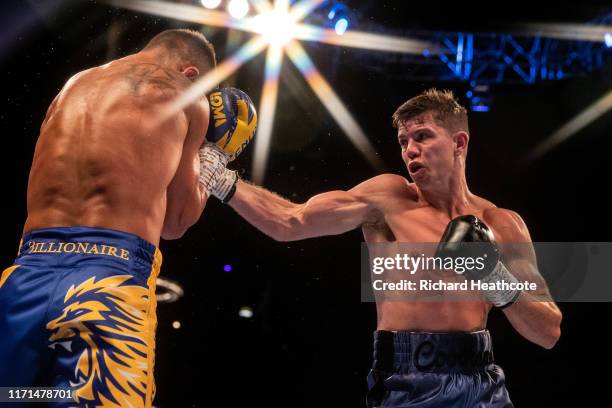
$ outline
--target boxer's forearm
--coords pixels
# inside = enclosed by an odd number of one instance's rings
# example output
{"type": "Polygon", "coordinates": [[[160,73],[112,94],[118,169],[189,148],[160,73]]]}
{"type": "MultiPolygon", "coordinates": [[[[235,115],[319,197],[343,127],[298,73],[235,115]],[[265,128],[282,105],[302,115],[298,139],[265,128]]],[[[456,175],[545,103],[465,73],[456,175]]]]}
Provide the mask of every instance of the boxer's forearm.
{"type": "Polygon", "coordinates": [[[291,239],[291,232],[298,228],[291,224],[295,224],[295,215],[298,211],[299,205],[283,198],[272,192],[260,187],[238,180],[235,193],[228,204],[241,216],[248,222],[265,234],[278,241],[286,241],[291,239]]]}
{"type": "Polygon", "coordinates": [[[313,197],[303,204],[296,204],[260,187],[248,184],[242,181],[238,181],[235,194],[228,204],[233,208],[244,218],[258,229],[276,240],[283,241],[297,240],[319,236],[339,234],[355,228],[361,225],[369,208],[367,204],[362,203],[355,195],[345,191],[332,191],[317,195],[313,197]]]}
{"type": "Polygon", "coordinates": [[[504,308],[504,312],[515,329],[523,336],[529,340],[545,348],[552,348],[556,343],[560,335],[560,324],[562,316],[549,291],[547,284],[538,270],[534,255],[524,254],[516,254],[512,257],[508,257],[507,264],[510,273],[519,281],[535,284],[536,289],[532,291],[522,291],[516,302],[504,308]]]}
{"type": "Polygon", "coordinates": [[[526,292],[522,292],[517,302],[502,310],[514,328],[525,338],[545,348],[550,349],[555,345],[560,336],[560,325],[562,318],[561,312],[554,302],[541,301],[526,292]]]}

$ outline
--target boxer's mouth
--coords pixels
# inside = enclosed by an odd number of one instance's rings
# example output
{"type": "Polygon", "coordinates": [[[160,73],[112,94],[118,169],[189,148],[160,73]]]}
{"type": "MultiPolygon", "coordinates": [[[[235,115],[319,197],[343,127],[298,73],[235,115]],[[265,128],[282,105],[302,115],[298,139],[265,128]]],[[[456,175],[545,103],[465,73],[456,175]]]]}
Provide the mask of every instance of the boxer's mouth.
{"type": "Polygon", "coordinates": [[[423,169],[424,169],[424,167],[421,163],[417,162],[411,162],[408,166],[409,173],[414,174],[418,172],[423,169]]]}

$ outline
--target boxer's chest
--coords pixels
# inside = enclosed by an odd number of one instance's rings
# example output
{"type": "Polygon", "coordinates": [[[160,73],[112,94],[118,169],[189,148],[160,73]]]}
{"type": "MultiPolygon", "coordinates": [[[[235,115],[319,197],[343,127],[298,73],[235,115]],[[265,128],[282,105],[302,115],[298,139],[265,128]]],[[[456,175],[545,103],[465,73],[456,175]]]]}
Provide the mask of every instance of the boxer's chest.
{"type": "MultiPolygon", "coordinates": [[[[386,215],[385,219],[397,242],[416,243],[435,243],[439,242],[445,229],[451,219],[448,215],[432,207],[421,207],[421,208],[396,211],[386,215]]],[[[463,214],[472,214],[482,219],[482,210],[478,209],[466,210],[463,214]]]]}

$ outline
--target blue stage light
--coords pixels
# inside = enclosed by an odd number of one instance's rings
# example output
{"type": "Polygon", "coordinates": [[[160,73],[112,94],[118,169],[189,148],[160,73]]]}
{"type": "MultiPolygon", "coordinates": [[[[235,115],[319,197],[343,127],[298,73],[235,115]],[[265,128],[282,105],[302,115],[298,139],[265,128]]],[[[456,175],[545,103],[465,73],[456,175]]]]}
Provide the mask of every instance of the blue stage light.
{"type": "Polygon", "coordinates": [[[327,15],[329,27],[332,27],[337,35],[343,35],[347,30],[351,24],[350,23],[351,20],[349,10],[347,6],[341,3],[334,3],[331,8],[327,15]]]}
{"type": "Polygon", "coordinates": [[[339,35],[343,35],[346,31],[349,25],[349,22],[347,18],[341,18],[336,21],[334,28],[335,32],[339,35]]]}

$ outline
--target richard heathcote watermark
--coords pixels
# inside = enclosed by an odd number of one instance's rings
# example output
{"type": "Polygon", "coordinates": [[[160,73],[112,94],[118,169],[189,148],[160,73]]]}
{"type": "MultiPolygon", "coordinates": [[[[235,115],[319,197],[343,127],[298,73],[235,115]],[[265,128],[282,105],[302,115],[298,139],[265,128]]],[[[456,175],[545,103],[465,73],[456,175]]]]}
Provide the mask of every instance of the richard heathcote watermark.
{"type": "Polygon", "coordinates": [[[488,299],[491,292],[521,294],[517,301],[548,301],[552,299],[558,302],[612,302],[612,242],[558,242],[498,243],[492,253],[490,244],[476,242],[462,243],[460,248],[451,248],[452,256],[446,256],[448,251],[441,256],[438,243],[394,243],[363,243],[361,255],[361,299],[366,302],[387,301],[470,301],[488,299]]]}
{"type": "Polygon", "coordinates": [[[496,291],[505,290],[534,291],[538,289],[537,283],[526,280],[522,281],[507,281],[503,279],[496,280],[470,279],[470,272],[477,272],[477,276],[488,276],[486,260],[488,254],[478,257],[469,256],[461,257],[447,257],[419,255],[413,256],[406,254],[397,254],[385,257],[380,256],[371,258],[370,271],[380,279],[372,278],[372,290],[377,291],[483,291],[492,290],[496,291]],[[450,281],[442,278],[434,279],[427,277],[416,279],[396,279],[399,271],[414,277],[420,271],[424,276],[439,271],[449,271],[464,277],[463,281],[450,281]],[[387,279],[381,276],[387,272],[393,273],[394,278],[387,279]]]}

